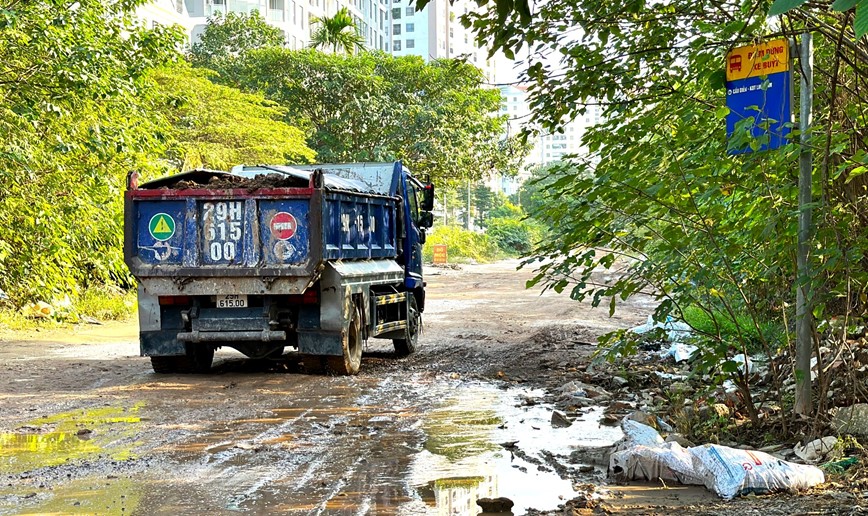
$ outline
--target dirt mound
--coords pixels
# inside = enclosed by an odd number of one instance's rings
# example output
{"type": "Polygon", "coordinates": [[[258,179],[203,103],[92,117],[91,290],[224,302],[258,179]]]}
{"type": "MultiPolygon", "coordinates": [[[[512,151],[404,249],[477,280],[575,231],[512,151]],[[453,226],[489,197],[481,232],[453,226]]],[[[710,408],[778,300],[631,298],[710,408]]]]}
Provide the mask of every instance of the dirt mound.
{"type": "Polygon", "coordinates": [[[275,174],[260,175],[250,178],[227,174],[223,175],[215,175],[208,178],[182,179],[163,188],[174,190],[195,189],[245,189],[250,191],[267,188],[307,187],[309,182],[300,178],[274,173],[275,174]]]}

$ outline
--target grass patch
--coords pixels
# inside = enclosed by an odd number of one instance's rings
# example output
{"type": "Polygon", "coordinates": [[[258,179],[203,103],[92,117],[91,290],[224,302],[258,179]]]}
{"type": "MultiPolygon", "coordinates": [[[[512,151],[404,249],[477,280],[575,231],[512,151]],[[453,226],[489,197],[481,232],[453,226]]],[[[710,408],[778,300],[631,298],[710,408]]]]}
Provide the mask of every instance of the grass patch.
{"type": "Polygon", "coordinates": [[[502,257],[503,255],[494,239],[485,234],[469,231],[461,227],[449,225],[451,226],[438,226],[428,235],[423,250],[423,260],[429,264],[433,259],[433,246],[439,244],[447,245],[448,259],[449,263],[466,263],[472,261],[479,263],[485,263],[494,261],[502,257]]]}
{"type": "Polygon", "coordinates": [[[125,291],[112,287],[88,289],[74,304],[74,310],[80,315],[92,317],[102,321],[115,320],[126,320],[133,316],[137,308],[137,295],[135,290],[125,291]]]}
{"type": "Polygon", "coordinates": [[[784,340],[785,331],[782,325],[772,321],[764,320],[758,321],[758,328],[748,314],[738,313],[733,319],[728,313],[717,311],[710,314],[696,306],[688,306],[683,311],[682,315],[685,322],[692,327],[702,336],[720,336],[722,340],[734,343],[738,343],[740,335],[746,339],[749,353],[756,353],[762,351],[762,343],[763,337],[773,349],[784,340]]]}
{"type": "Polygon", "coordinates": [[[43,318],[35,318],[18,308],[10,306],[0,307],[0,329],[14,331],[61,328],[81,322],[83,318],[92,318],[101,321],[120,321],[129,319],[134,315],[137,306],[136,301],[137,296],[135,290],[125,291],[115,287],[95,287],[84,292],[71,301],[71,305],[62,306],[66,303],[58,302],[53,304],[54,312],[51,317],[43,318]]]}

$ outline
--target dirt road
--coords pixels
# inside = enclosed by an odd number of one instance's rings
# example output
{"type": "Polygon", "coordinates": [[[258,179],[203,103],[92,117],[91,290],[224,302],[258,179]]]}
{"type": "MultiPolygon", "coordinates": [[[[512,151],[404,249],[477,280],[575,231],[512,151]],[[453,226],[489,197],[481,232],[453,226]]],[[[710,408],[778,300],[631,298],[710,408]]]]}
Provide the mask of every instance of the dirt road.
{"type": "MultiPolygon", "coordinates": [[[[610,444],[620,437],[620,430],[598,424],[601,409],[592,407],[569,428],[553,428],[549,405],[534,402],[570,376],[586,358],[598,334],[644,321],[654,306],[650,299],[637,298],[624,305],[614,317],[557,295],[544,295],[522,288],[530,273],[516,270],[517,261],[428,271],[429,295],[419,353],[405,360],[393,357],[390,343],[369,342],[359,377],[308,376],[292,353],[272,362],[250,361],[231,351],[219,351],[212,375],[156,375],[138,354],[136,323],[82,327],[70,332],[4,336],[0,350],[0,514],[236,514],[477,514],[479,497],[507,496],[515,502],[514,512],[555,510],[584,489],[581,484],[603,485],[603,471],[568,460],[574,445],[610,444]]],[[[645,488],[636,494],[620,491],[612,508],[652,513],[651,507],[684,504],[717,504],[703,490],[669,491],[662,497],[645,488]]]]}

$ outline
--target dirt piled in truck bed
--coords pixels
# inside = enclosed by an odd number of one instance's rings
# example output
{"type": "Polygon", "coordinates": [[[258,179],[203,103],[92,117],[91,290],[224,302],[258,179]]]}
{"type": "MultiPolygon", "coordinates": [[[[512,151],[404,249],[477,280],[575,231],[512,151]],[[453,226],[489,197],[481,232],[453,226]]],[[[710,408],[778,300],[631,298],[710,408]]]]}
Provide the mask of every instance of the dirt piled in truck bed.
{"type": "Polygon", "coordinates": [[[245,189],[249,191],[270,188],[307,187],[308,181],[295,177],[275,173],[273,174],[259,175],[252,178],[247,178],[229,174],[216,176],[212,176],[205,181],[199,181],[195,179],[184,179],[163,188],[174,190],[197,189],[245,189]]]}

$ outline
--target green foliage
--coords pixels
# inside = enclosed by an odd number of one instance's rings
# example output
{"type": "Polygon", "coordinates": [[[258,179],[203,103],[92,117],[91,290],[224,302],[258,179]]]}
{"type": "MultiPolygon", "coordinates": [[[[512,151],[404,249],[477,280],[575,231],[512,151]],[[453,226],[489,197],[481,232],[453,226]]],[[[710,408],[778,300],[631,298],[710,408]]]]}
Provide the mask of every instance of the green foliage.
{"type": "Polygon", "coordinates": [[[508,201],[505,195],[499,192],[492,191],[487,185],[480,183],[475,186],[472,191],[473,205],[476,212],[476,223],[482,227],[486,227],[486,222],[490,215],[490,212],[501,207],[508,201]]]}
{"type": "MultiPolygon", "coordinates": [[[[657,320],[683,312],[689,305],[728,330],[702,339],[698,370],[720,370],[729,357],[757,346],[769,357],[777,356],[787,335],[771,341],[765,323],[782,328],[793,319],[794,286],[808,285],[815,294],[817,314],[865,313],[868,296],[866,193],[864,122],[868,104],[850,93],[865,79],[866,42],[849,37],[849,16],[816,8],[793,10],[780,21],[786,35],[799,34],[808,23],[816,37],[815,114],[812,144],[815,154],[816,229],[810,259],[813,272],[807,277],[797,277],[795,259],[797,224],[797,145],[774,151],[727,157],[722,61],[729,48],[780,29],[767,26],[765,4],[745,1],[581,2],[551,0],[530,20],[506,8],[507,18],[494,10],[464,16],[480,40],[514,51],[527,44],[533,48],[525,75],[535,119],[545,131],[557,131],[565,120],[581,116],[590,102],[604,105],[606,122],[588,131],[583,142],[592,156],[571,159],[572,166],[531,184],[529,212],[552,230],[534,261],[539,273],[533,282],[613,309],[617,302],[637,292],[652,293],[660,302],[657,320]],[[560,56],[562,67],[553,69],[543,60],[547,54],[560,56]],[[601,268],[618,270],[610,282],[593,273],[601,268]],[[572,39],[564,34],[577,27],[583,36],[572,39]]],[[[747,377],[730,370],[750,415],[756,416],[747,377]]],[[[733,139],[757,147],[743,123],[733,139]]],[[[773,381],[780,388],[781,373],[773,367],[773,381]]]]}
{"type": "Polygon", "coordinates": [[[433,246],[440,244],[447,245],[448,258],[450,262],[459,262],[471,260],[481,263],[493,261],[499,257],[499,250],[496,243],[487,235],[470,231],[458,226],[436,226],[428,236],[423,251],[423,260],[431,263],[433,255],[433,246]]]}
{"type": "Polygon", "coordinates": [[[232,88],[215,84],[208,80],[206,73],[183,64],[177,64],[157,71],[152,75],[155,82],[153,110],[164,115],[172,128],[170,135],[173,142],[166,154],[178,170],[188,170],[202,167],[223,170],[242,163],[310,163],[316,155],[305,143],[304,133],[282,121],[286,110],[256,94],[246,94],[232,88]]]}
{"type": "Polygon", "coordinates": [[[103,321],[112,320],[127,320],[134,315],[136,308],[136,293],[134,289],[125,291],[112,287],[102,286],[86,290],[78,299],[72,301],[77,317],[86,316],[103,321]]]}
{"type": "Polygon", "coordinates": [[[513,256],[526,256],[533,250],[534,246],[540,239],[540,229],[527,220],[515,217],[493,217],[487,220],[486,234],[494,240],[502,251],[513,256]]]}
{"type": "Polygon", "coordinates": [[[220,71],[225,70],[227,63],[248,51],[256,48],[275,47],[282,47],[285,42],[283,32],[278,28],[268,24],[258,11],[254,10],[250,14],[230,12],[224,16],[219,14],[208,19],[206,26],[198,41],[191,46],[189,56],[191,61],[195,66],[204,67],[220,71]]]}
{"type": "Polygon", "coordinates": [[[515,203],[531,216],[540,212],[545,206],[549,197],[559,195],[558,188],[552,185],[560,185],[559,180],[565,176],[576,173],[576,169],[567,162],[559,162],[552,163],[535,167],[526,181],[522,183],[514,199],[515,203]]]}
{"type": "Polygon", "coordinates": [[[173,58],[180,35],[169,29],[144,30],[135,26],[127,13],[140,2],[104,2],[100,0],[81,0],[74,9],[60,9],[49,2],[0,1],[0,176],[0,284],[16,304],[65,292],[74,293],[82,286],[123,281],[128,277],[121,255],[122,244],[120,191],[127,171],[145,167],[146,155],[161,147],[162,132],[136,105],[143,73],[173,58]]]}
{"type": "MultiPolygon", "coordinates": [[[[846,12],[855,8],[856,10],[853,27],[855,35],[855,39],[858,40],[868,33],[868,0],[835,0],[830,7],[837,12],[846,12]]],[[[799,7],[806,3],[808,0],[775,0],[768,11],[770,16],[783,14],[799,7]]]]}
{"type": "Polygon", "coordinates": [[[315,155],[304,144],[302,132],[284,123],[284,111],[260,97],[215,85],[176,59],[182,35],[170,28],[144,29],[136,24],[129,13],[142,2],[83,0],[70,9],[59,9],[51,3],[0,0],[0,227],[0,287],[8,293],[14,306],[37,300],[49,301],[65,294],[86,304],[90,289],[117,284],[127,286],[132,282],[122,258],[124,177],[132,170],[148,177],[197,165],[224,167],[243,161],[311,161],[315,155]]]}
{"type": "Polygon", "coordinates": [[[339,49],[348,54],[352,54],[358,50],[363,50],[364,38],[359,32],[347,7],[343,7],[330,17],[315,17],[311,19],[311,25],[318,25],[311,35],[310,47],[318,49],[330,48],[336,54],[339,49]]]}
{"type": "Polygon", "coordinates": [[[751,355],[762,352],[762,345],[764,341],[770,343],[773,349],[779,349],[785,342],[785,329],[776,322],[768,320],[761,321],[755,326],[749,314],[737,313],[732,317],[726,313],[717,312],[709,313],[698,307],[688,306],[682,310],[681,317],[697,334],[697,339],[709,338],[736,343],[742,338],[746,339],[748,351],[751,355]]]}
{"type": "Polygon", "coordinates": [[[516,139],[500,141],[506,117],[492,116],[501,108],[499,91],[482,87],[483,75],[474,66],[454,60],[440,60],[427,63],[418,56],[394,57],[381,53],[362,53],[350,56],[325,54],[312,50],[298,51],[268,48],[249,52],[235,61],[235,67],[227,74],[249,91],[259,91],[286,108],[288,122],[312,132],[308,142],[322,162],[388,161],[401,158],[415,174],[429,174],[440,182],[453,178],[476,178],[493,171],[516,170],[527,148],[516,139]]]}

